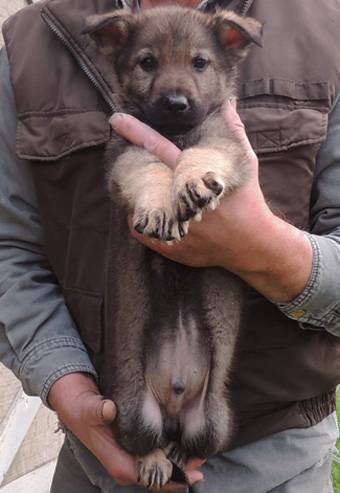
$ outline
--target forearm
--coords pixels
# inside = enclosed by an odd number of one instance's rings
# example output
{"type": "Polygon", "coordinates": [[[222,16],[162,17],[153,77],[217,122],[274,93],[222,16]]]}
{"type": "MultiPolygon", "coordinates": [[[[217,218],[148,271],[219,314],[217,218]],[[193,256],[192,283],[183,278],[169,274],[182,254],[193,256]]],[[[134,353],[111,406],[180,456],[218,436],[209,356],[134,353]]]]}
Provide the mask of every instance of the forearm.
{"type": "MultiPolygon", "coordinates": [[[[311,211],[310,215],[311,229],[311,234],[302,234],[308,239],[313,251],[312,257],[305,249],[303,245],[299,240],[295,243],[292,236],[289,244],[282,242],[282,249],[287,248],[287,254],[292,256],[290,263],[291,268],[296,263],[296,278],[293,271],[291,275],[292,282],[296,279],[301,281],[300,288],[296,290],[296,296],[287,303],[278,303],[277,306],[288,316],[298,321],[302,328],[320,330],[325,329],[335,335],[340,336],[340,198],[339,190],[340,176],[340,143],[339,139],[340,127],[340,93],[339,91],[329,122],[326,141],[321,147],[317,156],[311,199],[311,211]],[[307,278],[311,259],[312,263],[311,276],[307,278]],[[308,281],[304,287],[304,279],[308,281]]],[[[282,273],[281,281],[287,279],[290,268],[282,273]]],[[[277,245],[278,253],[281,245],[277,245]]],[[[288,224],[287,230],[291,229],[288,224]]]]}
{"type": "MultiPolygon", "coordinates": [[[[305,288],[310,278],[313,266],[313,252],[311,244],[305,233],[277,217],[272,217],[270,211],[254,225],[254,235],[249,234],[245,241],[246,245],[243,252],[240,252],[240,264],[231,266],[231,270],[271,301],[278,303],[285,303],[294,300],[305,288]]],[[[227,261],[226,268],[230,267],[227,261]]]]}
{"type": "Polygon", "coordinates": [[[305,329],[320,330],[325,329],[335,335],[340,336],[340,300],[339,296],[340,288],[340,249],[339,238],[334,237],[334,235],[322,237],[314,235],[308,235],[313,246],[314,258],[312,274],[306,287],[294,300],[288,303],[279,303],[277,306],[289,317],[298,321],[301,327],[305,329]]]}
{"type": "Polygon", "coordinates": [[[340,143],[339,139],[340,125],[340,107],[339,92],[329,122],[326,140],[320,149],[317,158],[311,197],[311,232],[308,236],[313,248],[313,266],[311,276],[306,287],[292,302],[277,305],[287,316],[297,320],[302,328],[321,330],[325,329],[335,335],[340,336],[340,203],[339,185],[340,181],[340,143]]]}

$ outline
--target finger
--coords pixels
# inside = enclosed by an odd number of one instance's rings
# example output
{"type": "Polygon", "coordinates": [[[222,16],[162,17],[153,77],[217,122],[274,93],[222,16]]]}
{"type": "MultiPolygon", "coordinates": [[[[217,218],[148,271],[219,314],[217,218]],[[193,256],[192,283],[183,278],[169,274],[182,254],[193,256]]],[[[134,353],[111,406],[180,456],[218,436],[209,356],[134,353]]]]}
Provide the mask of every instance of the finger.
{"type": "Polygon", "coordinates": [[[244,125],[239,115],[236,110],[236,100],[226,99],[222,106],[222,112],[230,128],[233,133],[241,143],[246,151],[253,160],[254,156],[257,159],[246,134],[244,125]]]}
{"type": "Polygon", "coordinates": [[[109,400],[106,399],[101,402],[99,407],[98,408],[98,413],[100,422],[104,425],[110,425],[115,420],[117,412],[116,406],[113,401],[109,400]]]}
{"type": "Polygon", "coordinates": [[[168,165],[172,169],[174,169],[176,164],[177,159],[181,151],[171,142],[156,131],[140,121],[131,115],[120,113],[116,113],[110,118],[110,123],[116,132],[129,140],[134,144],[145,149],[159,158],[163,162],[168,165]]]}
{"type": "Polygon", "coordinates": [[[111,424],[114,420],[116,416],[116,407],[113,401],[107,399],[103,399],[101,395],[90,395],[83,403],[83,421],[88,425],[92,426],[107,425],[111,424]]]}
{"type": "MultiPolygon", "coordinates": [[[[204,478],[203,474],[199,471],[195,470],[195,471],[186,472],[186,475],[189,485],[192,486],[204,480],[204,478]]],[[[165,485],[163,486],[161,491],[183,490],[183,484],[176,483],[170,481],[165,485]]],[[[159,491],[159,489],[155,486],[150,489],[153,491],[159,491]]]]}
{"type": "Polygon", "coordinates": [[[201,471],[197,470],[193,470],[193,471],[186,472],[186,474],[188,481],[191,486],[198,483],[203,481],[204,479],[204,477],[201,471]]]}
{"type": "Polygon", "coordinates": [[[184,467],[184,471],[188,471],[197,469],[201,467],[206,461],[198,458],[190,458],[185,468],[184,467]]]}

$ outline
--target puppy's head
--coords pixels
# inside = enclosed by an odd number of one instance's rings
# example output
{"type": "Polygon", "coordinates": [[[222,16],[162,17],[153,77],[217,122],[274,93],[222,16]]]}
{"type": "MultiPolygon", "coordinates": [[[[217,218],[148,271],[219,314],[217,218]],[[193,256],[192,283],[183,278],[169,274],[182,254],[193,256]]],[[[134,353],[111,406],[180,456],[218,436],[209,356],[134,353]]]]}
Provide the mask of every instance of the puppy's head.
{"type": "Polygon", "coordinates": [[[226,98],[235,95],[235,67],[246,55],[251,42],[261,45],[261,24],[254,19],[241,17],[229,11],[220,10],[213,13],[207,13],[174,5],[146,9],[134,12],[130,9],[119,10],[98,16],[92,16],[86,19],[83,33],[90,34],[100,49],[109,59],[112,64],[119,109],[133,114],[165,134],[182,133],[197,125],[226,98]]]}

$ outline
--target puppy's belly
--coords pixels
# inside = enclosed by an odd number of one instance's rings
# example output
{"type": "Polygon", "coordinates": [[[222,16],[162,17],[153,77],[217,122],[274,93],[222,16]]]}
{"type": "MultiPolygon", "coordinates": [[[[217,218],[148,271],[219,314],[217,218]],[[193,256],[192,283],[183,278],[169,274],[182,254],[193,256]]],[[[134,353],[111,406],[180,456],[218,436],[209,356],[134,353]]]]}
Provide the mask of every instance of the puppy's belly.
{"type": "Polygon", "coordinates": [[[177,329],[169,328],[169,337],[164,337],[164,329],[162,333],[162,344],[156,354],[152,354],[148,359],[146,371],[146,378],[147,388],[142,411],[143,418],[147,421],[151,420],[167,430],[185,430],[185,435],[195,435],[204,425],[204,402],[209,376],[209,359],[206,348],[202,347],[202,340],[194,318],[186,317],[185,324],[180,315],[177,329]]]}

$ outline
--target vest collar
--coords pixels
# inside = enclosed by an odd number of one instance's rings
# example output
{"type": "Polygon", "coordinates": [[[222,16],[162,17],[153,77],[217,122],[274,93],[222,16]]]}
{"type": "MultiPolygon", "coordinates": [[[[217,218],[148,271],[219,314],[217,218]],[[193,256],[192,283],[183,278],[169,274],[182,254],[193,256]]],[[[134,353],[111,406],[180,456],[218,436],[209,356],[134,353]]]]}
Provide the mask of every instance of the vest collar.
{"type": "Polygon", "coordinates": [[[41,10],[41,16],[51,30],[67,48],[80,67],[100,93],[110,108],[113,113],[116,110],[113,102],[114,96],[114,91],[112,86],[111,75],[112,69],[107,59],[98,50],[94,42],[89,35],[82,35],[83,20],[87,16],[93,14],[100,14],[106,12],[115,8],[115,2],[111,0],[100,0],[90,3],[86,0],[49,0],[41,10]]]}

